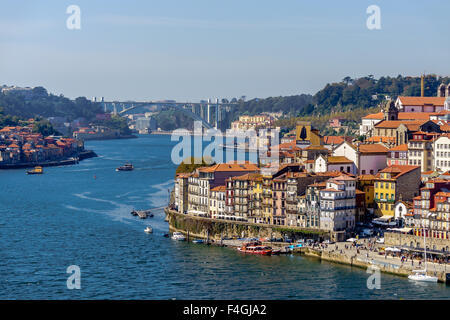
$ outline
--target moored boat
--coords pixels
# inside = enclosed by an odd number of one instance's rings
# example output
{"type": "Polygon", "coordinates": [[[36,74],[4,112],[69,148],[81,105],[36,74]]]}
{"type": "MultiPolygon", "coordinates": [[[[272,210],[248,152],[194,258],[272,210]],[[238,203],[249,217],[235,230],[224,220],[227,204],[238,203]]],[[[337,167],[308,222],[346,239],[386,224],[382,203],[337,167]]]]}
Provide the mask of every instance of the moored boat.
{"type": "Polygon", "coordinates": [[[199,244],[203,244],[204,242],[204,240],[200,239],[196,239],[192,241],[192,243],[199,244]]]}
{"type": "Polygon", "coordinates": [[[171,238],[174,240],[181,241],[185,241],[186,239],[186,237],[180,232],[175,232],[173,233],[171,238]]]}
{"type": "Polygon", "coordinates": [[[252,242],[244,244],[240,247],[237,250],[244,253],[254,254],[261,255],[271,255],[273,251],[271,247],[265,246],[261,244],[261,242],[257,241],[259,242],[252,242]]]}

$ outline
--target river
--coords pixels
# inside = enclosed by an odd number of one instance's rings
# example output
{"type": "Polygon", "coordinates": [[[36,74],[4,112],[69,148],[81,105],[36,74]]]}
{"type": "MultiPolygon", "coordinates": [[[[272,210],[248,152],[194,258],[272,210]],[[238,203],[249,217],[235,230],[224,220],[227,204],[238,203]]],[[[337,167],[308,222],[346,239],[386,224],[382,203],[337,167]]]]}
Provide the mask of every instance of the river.
{"type": "Polygon", "coordinates": [[[169,230],[162,209],[155,210],[155,217],[143,221],[129,214],[132,209],[159,208],[167,204],[168,192],[173,186],[173,178],[176,166],[170,160],[171,149],[175,143],[170,141],[170,136],[143,135],[136,139],[86,142],[86,147],[95,151],[100,157],[84,160],[77,165],[45,168],[45,174],[29,176],[22,170],[0,170],[0,299],[442,299],[450,297],[450,287],[443,284],[418,284],[401,277],[381,274],[381,289],[368,290],[366,282],[370,275],[362,269],[328,263],[301,256],[277,256],[267,257],[245,256],[232,249],[176,242],[162,236],[169,230]],[[81,272],[81,289],[68,290],[66,283],[68,277],[67,266],[78,265],[81,272]],[[136,168],[131,172],[115,172],[114,168],[130,160],[136,168]],[[150,223],[154,230],[153,234],[144,234],[144,228],[150,223]]]}

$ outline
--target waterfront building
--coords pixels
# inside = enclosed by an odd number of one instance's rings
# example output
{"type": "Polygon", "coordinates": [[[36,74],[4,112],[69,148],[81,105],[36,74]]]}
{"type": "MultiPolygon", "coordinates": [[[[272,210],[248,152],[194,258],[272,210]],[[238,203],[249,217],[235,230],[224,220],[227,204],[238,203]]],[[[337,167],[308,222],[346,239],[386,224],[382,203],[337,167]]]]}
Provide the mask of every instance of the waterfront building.
{"type": "Polygon", "coordinates": [[[179,213],[183,213],[183,214],[187,213],[188,209],[188,195],[189,177],[192,175],[189,173],[178,173],[175,178],[174,195],[175,199],[174,200],[175,208],[179,213]]]}
{"type": "Polygon", "coordinates": [[[331,237],[336,240],[343,240],[345,233],[351,230],[355,227],[356,199],[356,179],[346,175],[341,175],[341,176],[327,180],[325,189],[320,190],[320,228],[331,232],[331,237]]]}
{"type": "Polygon", "coordinates": [[[272,189],[272,176],[270,175],[263,175],[262,178],[262,219],[263,223],[270,224],[272,224],[273,212],[272,189]]]}
{"type": "Polygon", "coordinates": [[[442,172],[446,172],[450,170],[450,134],[443,134],[434,141],[433,146],[434,169],[442,172]]]}
{"type": "MultiPolygon", "coordinates": [[[[235,161],[230,161],[232,162],[218,164],[206,167],[198,168],[198,201],[197,210],[201,211],[203,215],[210,216],[209,207],[210,190],[220,185],[225,185],[228,178],[236,176],[240,176],[247,173],[259,173],[259,168],[254,164],[249,162],[239,163],[235,161]]],[[[228,208],[228,214],[232,214],[229,210],[228,208]]]]}
{"type": "Polygon", "coordinates": [[[248,220],[250,213],[249,207],[250,203],[251,194],[250,189],[250,174],[244,174],[246,175],[230,177],[226,181],[226,188],[227,192],[226,196],[227,200],[227,213],[241,220],[248,220]]]}
{"type": "Polygon", "coordinates": [[[249,216],[249,222],[258,223],[263,223],[262,204],[262,174],[252,174],[249,181],[250,187],[249,191],[250,193],[249,216]]]}
{"type": "Polygon", "coordinates": [[[188,214],[202,216],[206,216],[206,212],[198,210],[200,209],[199,202],[199,177],[198,170],[192,174],[188,177],[188,214]]]}
{"type": "Polygon", "coordinates": [[[388,157],[387,160],[387,164],[388,166],[395,165],[408,165],[408,144],[403,144],[396,146],[389,149],[388,157]]]}
{"type": "Polygon", "coordinates": [[[374,188],[375,198],[374,196],[376,214],[379,216],[387,216],[394,217],[394,203],[399,200],[404,200],[406,201],[411,200],[418,195],[421,178],[420,173],[420,167],[408,165],[404,166],[398,165],[393,165],[381,170],[375,177],[374,188]]]}
{"type": "Polygon", "coordinates": [[[272,193],[273,209],[272,224],[279,225],[286,225],[286,191],[287,183],[286,174],[279,177],[272,180],[272,193]]]}
{"type": "Polygon", "coordinates": [[[210,198],[209,203],[210,201],[209,207],[210,205],[209,211],[211,215],[211,218],[218,219],[225,219],[230,218],[225,214],[226,194],[226,186],[224,185],[222,186],[218,186],[210,190],[211,197],[210,198]]]}

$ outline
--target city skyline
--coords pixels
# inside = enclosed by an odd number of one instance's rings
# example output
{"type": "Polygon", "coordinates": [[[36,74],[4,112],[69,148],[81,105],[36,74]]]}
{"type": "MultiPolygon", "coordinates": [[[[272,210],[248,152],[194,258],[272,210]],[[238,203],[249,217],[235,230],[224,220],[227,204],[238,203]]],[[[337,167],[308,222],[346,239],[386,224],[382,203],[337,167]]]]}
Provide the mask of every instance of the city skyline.
{"type": "Polygon", "coordinates": [[[450,68],[444,64],[450,50],[450,45],[439,38],[446,26],[446,13],[450,7],[447,2],[435,0],[433,5],[398,1],[391,3],[387,1],[354,1],[343,3],[326,2],[319,4],[290,1],[281,6],[265,1],[214,3],[205,0],[189,4],[177,1],[143,3],[139,1],[124,3],[107,1],[87,2],[56,1],[17,3],[8,0],[1,13],[0,52],[1,84],[23,86],[44,86],[51,92],[73,98],[78,96],[103,97],[107,100],[150,100],[171,99],[190,101],[211,98],[229,98],[244,96],[248,98],[291,95],[306,93],[313,94],[329,83],[341,81],[345,76],[360,77],[372,74],[376,77],[404,75],[417,76],[423,73],[446,76],[450,68]],[[74,4],[81,8],[81,30],[70,30],[66,27],[67,7],[74,4]],[[381,12],[381,30],[369,30],[366,25],[368,6],[379,5],[381,12]]]}

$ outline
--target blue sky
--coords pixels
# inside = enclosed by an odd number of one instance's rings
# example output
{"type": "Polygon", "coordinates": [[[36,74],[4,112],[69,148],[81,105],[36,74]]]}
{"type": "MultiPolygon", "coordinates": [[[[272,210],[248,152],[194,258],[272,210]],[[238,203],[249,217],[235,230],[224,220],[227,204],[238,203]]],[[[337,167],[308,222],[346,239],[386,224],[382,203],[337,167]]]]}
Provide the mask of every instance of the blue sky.
{"type": "Polygon", "coordinates": [[[314,93],[328,83],[339,81],[346,76],[418,75],[424,72],[449,75],[450,42],[448,41],[450,2],[445,0],[415,1],[398,0],[394,1],[356,0],[329,1],[291,0],[276,1],[256,0],[181,0],[139,1],[95,0],[87,1],[1,0],[0,18],[0,84],[27,86],[43,86],[52,92],[70,97],[85,96],[90,98],[104,96],[106,100],[139,100],[172,99],[194,101],[207,98],[262,97],[308,93],[314,93]],[[81,8],[81,30],[68,30],[66,8],[73,3],[81,8]],[[374,4],[381,8],[381,30],[367,30],[367,7],[374,4]]]}

